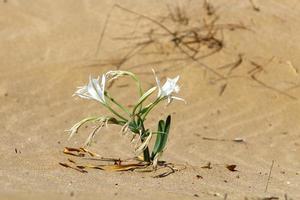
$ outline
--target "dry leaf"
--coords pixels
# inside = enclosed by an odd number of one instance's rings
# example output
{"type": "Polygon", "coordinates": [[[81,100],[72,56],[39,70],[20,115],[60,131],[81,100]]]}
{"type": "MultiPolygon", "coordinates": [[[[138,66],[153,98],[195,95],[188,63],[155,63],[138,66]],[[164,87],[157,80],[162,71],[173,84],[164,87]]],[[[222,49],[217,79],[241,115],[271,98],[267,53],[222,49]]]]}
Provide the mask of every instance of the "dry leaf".
{"type": "Polygon", "coordinates": [[[211,164],[211,162],[208,162],[207,165],[200,167],[203,168],[208,169],[212,169],[211,164]]]}
{"type": "Polygon", "coordinates": [[[68,157],[68,161],[75,164],[76,162],[73,160],[69,158],[68,157]]]}
{"type": "Polygon", "coordinates": [[[73,169],[82,173],[87,173],[87,171],[86,170],[75,167],[72,166],[66,163],[63,163],[59,162],[60,165],[64,167],[73,169]]]}
{"type": "Polygon", "coordinates": [[[197,175],[195,176],[199,179],[203,179],[203,176],[199,175],[197,175]]]}
{"type": "Polygon", "coordinates": [[[279,200],[279,197],[276,197],[272,196],[270,197],[265,197],[261,199],[263,200],[279,200]]]}
{"type": "Polygon", "coordinates": [[[238,142],[245,142],[245,139],[241,138],[236,138],[231,141],[238,142]]]}
{"type": "Polygon", "coordinates": [[[74,156],[80,157],[84,157],[86,155],[85,153],[89,154],[92,157],[99,157],[99,155],[86,149],[82,147],[79,148],[65,147],[63,153],[74,156]]]}
{"type": "Polygon", "coordinates": [[[100,166],[95,165],[91,165],[89,164],[87,165],[78,165],[75,167],[82,169],[90,168],[94,169],[98,169],[103,170],[100,166]]]}
{"type": "Polygon", "coordinates": [[[128,164],[126,165],[111,165],[101,166],[102,169],[106,171],[126,171],[142,168],[148,166],[144,164],[128,164]]]}
{"type": "Polygon", "coordinates": [[[76,148],[65,147],[63,153],[66,154],[79,157],[84,157],[85,155],[85,154],[80,152],[82,152],[80,149],[76,148]]]}
{"type": "Polygon", "coordinates": [[[90,156],[94,157],[98,157],[100,156],[96,153],[90,151],[85,148],[81,147],[82,148],[78,148],[84,152],[88,153],[90,156]]]}
{"type": "Polygon", "coordinates": [[[235,169],[236,167],[236,165],[226,165],[226,168],[231,171],[234,172],[235,171],[239,171],[235,169]]]}
{"type": "Polygon", "coordinates": [[[223,84],[220,88],[219,96],[222,96],[225,91],[225,90],[227,87],[227,83],[225,84],[223,84]]]}

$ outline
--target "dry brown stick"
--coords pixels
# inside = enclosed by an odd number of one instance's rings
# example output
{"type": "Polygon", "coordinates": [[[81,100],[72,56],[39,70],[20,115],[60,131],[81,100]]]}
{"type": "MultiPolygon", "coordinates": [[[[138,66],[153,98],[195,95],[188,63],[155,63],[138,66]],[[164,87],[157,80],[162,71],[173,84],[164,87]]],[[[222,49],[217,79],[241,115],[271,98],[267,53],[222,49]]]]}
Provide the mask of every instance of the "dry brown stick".
{"type": "Polygon", "coordinates": [[[106,31],[107,26],[109,21],[114,8],[116,7],[124,9],[127,9],[120,6],[117,4],[116,4],[112,6],[105,20],[104,25],[104,26],[100,35],[100,36],[97,47],[96,54],[97,56],[101,47],[102,41],[104,37],[104,35],[106,31]]]}
{"type": "Polygon", "coordinates": [[[189,59],[191,58],[176,58],[172,59],[166,59],[154,61],[146,63],[142,63],[140,64],[134,65],[127,69],[132,69],[144,66],[151,65],[155,65],[168,62],[181,61],[191,60],[189,59]]]}
{"type": "MultiPolygon", "coordinates": [[[[265,83],[259,80],[254,76],[256,75],[251,75],[251,77],[243,76],[233,75],[235,76],[230,76],[226,77],[226,79],[227,81],[231,79],[247,79],[251,81],[254,81],[260,85],[261,85],[266,88],[282,95],[289,97],[289,98],[294,100],[298,100],[298,98],[278,89],[268,85],[265,83]]],[[[224,78],[220,78],[213,81],[215,81],[216,82],[224,80],[224,78]]]]}
{"type": "Polygon", "coordinates": [[[134,57],[134,56],[145,48],[153,42],[151,41],[145,41],[143,44],[141,43],[132,48],[119,62],[116,67],[117,67],[117,70],[119,70],[123,64],[131,58],[134,57]]]}
{"type": "Polygon", "coordinates": [[[255,75],[252,75],[251,78],[253,80],[259,84],[265,87],[266,88],[276,92],[280,94],[288,97],[294,100],[297,100],[297,98],[285,92],[271,86],[270,86],[263,82],[257,79],[255,75]]]}
{"type": "Polygon", "coordinates": [[[243,60],[243,58],[242,54],[239,54],[238,56],[238,60],[232,63],[224,65],[225,66],[218,67],[218,69],[221,69],[230,68],[227,74],[227,75],[231,75],[232,71],[242,64],[243,60]]]}
{"type": "Polygon", "coordinates": [[[176,45],[176,46],[180,51],[186,55],[192,60],[197,63],[202,67],[216,75],[220,78],[222,79],[226,79],[226,77],[225,77],[221,74],[216,71],[203,63],[200,62],[192,56],[187,53],[180,45],[176,45]]]}
{"type": "Polygon", "coordinates": [[[254,75],[263,71],[265,72],[265,68],[264,70],[263,66],[260,65],[255,62],[250,60],[250,64],[256,67],[252,69],[247,72],[249,74],[250,74],[254,75]]]}
{"type": "Polygon", "coordinates": [[[82,173],[87,173],[87,171],[86,170],[75,167],[72,166],[67,163],[65,163],[59,162],[60,165],[64,167],[73,169],[82,173]]]}
{"type": "Polygon", "coordinates": [[[228,83],[226,83],[222,85],[220,89],[219,96],[222,96],[226,89],[228,85],[228,83]]]}
{"type": "Polygon", "coordinates": [[[117,4],[114,6],[120,9],[136,15],[139,16],[140,16],[150,21],[159,26],[167,32],[172,35],[174,35],[174,33],[169,29],[165,26],[156,20],[152,18],[142,14],[136,12],[121,6],[118,4],[117,4]]]}
{"type": "Polygon", "coordinates": [[[260,8],[252,1],[254,0],[249,0],[250,3],[253,9],[254,10],[258,12],[260,11],[260,8]]]}
{"type": "Polygon", "coordinates": [[[267,192],[269,183],[270,181],[272,170],[273,170],[274,160],[272,160],[272,162],[269,172],[268,178],[265,189],[265,192],[267,192]]]}
{"type": "Polygon", "coordinates": [[[210,56],[220,51],[220,49],[221,51],[223,47],[221,46],[215,49],[215,50],[208,53],[207,54],[195,57],[196,60],[202,59],[210,56]]]}
{"type": "Polygon", "coordinates": [[[242,54],[239,54],[238,56],[238,60],[236,62],[230,69],[228,73],[229,76],[232,72],[234,70],[241,65],[243,61],[243,57],[242,54]]]}
{"type": "Polygon", "coordinates": [[[215,9],[212,4],[209,3],[208,0],[204,0],[204,2],[203,6],[206,11],[207,15],[214,15],[215,13],[215,9]]]}
{"type": "Polygon", "coordinates": [[[214,138],[206,137],[202,137],[203,140],[207,140],[216,141],[227,141],[229,140],[223,139],[214,138]]]}
{"type": "MultiPolygon", "coordinates": [[[[143,50],[145,48],[150,44],[152,43],[150,41],[149,43],[145,43],[144,46],[138,46],[134,48],[125,55],[116,66],[116,70],[119,70],[124,63],[128,61],[128,60],[134,56],[139,52],[143,50]]],[[[110,81],[109,85],[107,87],[108,89],[112,87],[115,82],[116,79],[115,79],[111,81],[110,81]]]]}
{"type": "Polygon", "coordinates": [[[291,86],[291,87],[286,90],[289,91],[296,89],[300,87],[300,84],[295,84],[297,85],[291,86]]]}
{"type": "Polygon", "coordinates": [[[104,34],[105,34],[108,23],[111,16],[111,14],[115,6],[113,5],[110,10],[105,20],[104,25],[104,26],[100,35],[100,36],[97,46],[96,53],[96,57],[98,54],[102,43],[103,37],[104,39],[104,34]]]}
{"type": "Polygon", "coordinates": [[[168,165],[164,165],[164,167],[168,168],[172,171],[164,172],[162,173],[153,177],[154,178],[163,178],[168,176],[176,172],[176,170],[172,167],[168,165]]]}

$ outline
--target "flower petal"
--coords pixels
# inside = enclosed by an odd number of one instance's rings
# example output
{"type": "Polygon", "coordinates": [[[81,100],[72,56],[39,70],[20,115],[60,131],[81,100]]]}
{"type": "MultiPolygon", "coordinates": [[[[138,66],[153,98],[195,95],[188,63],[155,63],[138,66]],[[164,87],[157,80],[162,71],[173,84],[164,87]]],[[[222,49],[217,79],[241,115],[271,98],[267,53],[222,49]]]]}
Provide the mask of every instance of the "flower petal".
{"type": "Polygon", "coordinates": [[[186,105],[187,101],[186,103],[185,99],[178,97],[172,96],[171,98],[176,100],[183,101],[186,105]]]}
{"type": "Polygon", "coordinates": [[[158,77],[157,77],[155,72],[153,68],[152,70],[158,87],[158,97],[160,97],[162,92],[162,89],[160,85],[160,81],[159,81],[158,77]]]}
{"type": "Polygon", "coordinates": [[[104,94],[105,88],[105,82],[106,80],[104,75],[102,76],[101,85],[100,84],[100,77],[99,77],[96,79],[95,79],[90,76],[89,77],[89,83],[85,86],[79,87],[77,91],[75,91],[74,95],[76,95],[82,98],[87,99],[95,100],[105,104],[105,98],[104,94]]]}

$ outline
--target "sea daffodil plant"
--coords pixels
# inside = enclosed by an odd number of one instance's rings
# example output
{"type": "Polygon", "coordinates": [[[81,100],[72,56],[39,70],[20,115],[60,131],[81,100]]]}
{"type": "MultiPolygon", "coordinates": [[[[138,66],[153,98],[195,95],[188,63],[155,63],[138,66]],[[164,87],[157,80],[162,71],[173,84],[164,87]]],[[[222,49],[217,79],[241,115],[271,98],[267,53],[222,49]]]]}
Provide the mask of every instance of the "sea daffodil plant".
{"type": "Polygon", "coordinates": [[[75,134],[82,125],[88,122],[97,122],[98,126],[92,131],[85,142],[85,146],[90,144],[95,135],[104,125],[113,124],[121,126],[121,133],[131,133],[133,137],[132,141],[137,138],[139,142],[136,146],[135,151],[139,154],[143,152],[143,161],[150,164],[156,165],[159,157],[161,156],[166,146],[171,124],[171,115],[167,116],[166,120],[159,120],[157,130],[155,131],[145,128],[144,124],[147,116],[153,109],[156,106],[161,102],[167,100],[167,104],[171,103],[173,99],[186,102],[184,99],[174,96],[174,94],[179,92],[180,89],[177,83],[180,77],[178,76],[172,79],[168,77],[166,81],[161,87],[160,81],[153,70],[154,75],[157,85],[144,92],[141,86],[141,83],[138,77],[133,73],[126,71],[116,70],[118,71],[109,71],[101,76],[96,79],[95,79],[90,76],[88,84],[79,88],[75,91],[74,96],[78,96],[85,99],[94,100],[98,102],[105,107],[111,112],[111,116],[99,117],[89,117],[82,120],[77,123],[69,130],[70,134],[70,138],[75,134]],[[105,87],[106,83],[123,76],[129,76],[134,80],[138,88],[139,98],[131,109],[122,105],[109,95],[108,91],[105,87]],[[153,102],[144,105],[145,101],[158,89],[157,96],[153,102]],[[149,143],[153,135],[156,135],[156,140],[152,149],[151,154],[150,153],[149,143]],[[116,110],[117,107],[119,111],[116,110]]]}

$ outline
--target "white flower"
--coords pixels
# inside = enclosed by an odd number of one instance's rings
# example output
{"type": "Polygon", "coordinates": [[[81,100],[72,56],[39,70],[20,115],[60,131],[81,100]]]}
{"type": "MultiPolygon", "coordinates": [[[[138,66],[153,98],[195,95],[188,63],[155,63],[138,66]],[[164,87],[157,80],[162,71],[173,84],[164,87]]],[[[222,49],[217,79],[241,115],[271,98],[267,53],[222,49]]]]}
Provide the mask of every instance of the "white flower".
{"type": "Polygon", "coordinates": [[[88,85],[83,86],[78,88],[78,89],[74,94],[73,96],[76,95],[82,98],[94,100],[98,101],[104,104],[106,103],[105,100],[105,94],[104,96],[106,78],[105,75],[102,75],[102,79],[100,84],[100,77],[99,77],[96,79],[95,79],[90,76],[88,85]]]}
{"type": "Polygon", "coordinates": [[[163,97],[167,97],[168,99],[168,105],[173,99],[178,100],[180,100],[185,102],[185,100],[179,97],[173,96],[173,93],[178,93],[180,89],[180,88],[177,84],[177,83],[179,79],[179,75],[172,79],[168,77],[164,85],[161,88],[160,82],[157,76],[156,75],[154,70],[152,69],[153,72],[156,80],[156,82],[158,86],[158,97],[163,98],[163,97]]]}

